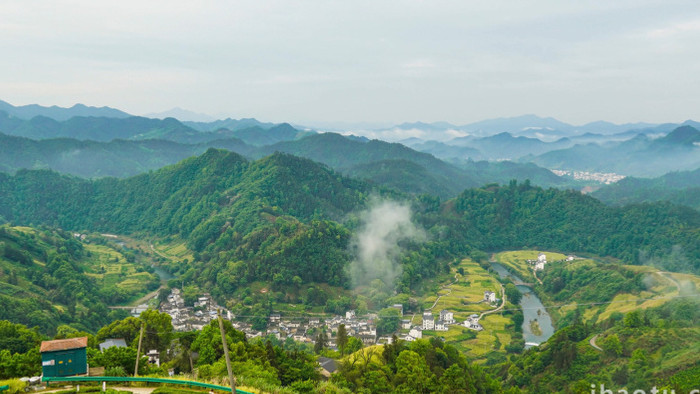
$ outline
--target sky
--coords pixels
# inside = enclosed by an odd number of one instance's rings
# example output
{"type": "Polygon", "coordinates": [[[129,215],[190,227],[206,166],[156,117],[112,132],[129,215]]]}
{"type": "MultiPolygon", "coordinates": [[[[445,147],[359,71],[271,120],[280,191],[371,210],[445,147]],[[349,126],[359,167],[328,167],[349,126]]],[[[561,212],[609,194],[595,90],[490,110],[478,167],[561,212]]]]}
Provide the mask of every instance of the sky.
{"type": "Polygon", "coordinates": [[[114,107],[138,115],[179,107],[220,117],[254,117],[265,121],[317,125],[336,125],[352,122],[387,125],[411,121],[445,121],[460,125],[485,119],[530,114],[550,116],[576,125],[598,120],[617,122],[678,122],[700,116],[700,1],[540,1],[439,1],[326,0],[322,1],[205,1],[153,0],[47,1],[0,1],[0,98],[14,105],[32,104],[70,106],[76,103],[114,107]]]}

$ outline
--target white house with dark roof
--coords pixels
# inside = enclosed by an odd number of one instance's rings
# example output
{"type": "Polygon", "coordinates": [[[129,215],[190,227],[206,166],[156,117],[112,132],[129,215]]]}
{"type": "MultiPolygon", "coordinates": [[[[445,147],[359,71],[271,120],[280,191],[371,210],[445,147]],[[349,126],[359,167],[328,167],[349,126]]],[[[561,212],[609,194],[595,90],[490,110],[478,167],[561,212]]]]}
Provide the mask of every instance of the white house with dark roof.
{"type": "Polygon", "coordinates": [[[448,331],[448,325],[445,321],[441,320],[438,320],[435,324],[435,330],[438,331],[448,331]]]}
{"type": "Polygon", "coordinates": [[[484,294],[484,300],[490,303],[494,303],[497,301],[496,294],[495,292],[491,291],[485,291],[484,294]]]}
{"type": "Polygon", "coordinates": [[[439,320],[441,320],[447,324],[451,324],[455,323],[454,316],[453,312],[451,312],[445,309],[444,309],[440,311],[440,315],[439,320]]]}
{"type": "Polygon", "coordinates": [[[423,315],[423,322],[422,329],[425,330],[433,330],[435,327],[435,321],[432,312],[424,312],[423,315]]]}

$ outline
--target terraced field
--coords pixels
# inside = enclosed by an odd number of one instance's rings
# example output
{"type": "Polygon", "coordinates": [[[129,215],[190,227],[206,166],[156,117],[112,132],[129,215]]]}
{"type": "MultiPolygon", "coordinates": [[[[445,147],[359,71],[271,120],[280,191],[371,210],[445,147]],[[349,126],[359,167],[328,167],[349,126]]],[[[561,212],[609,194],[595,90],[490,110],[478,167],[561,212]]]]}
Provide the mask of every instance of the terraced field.
{"type": "MultiPolygon", "coordinates": [[[[485,291],[493,291],[500,295],[501,286],[494,276],[471,259],[464,259],[451,271],[455,278],[451,282],[445,283],[439,292],[440,298],[436,304],[437,295],[426,297],[423,301],[423,305],[426,309],[434,305],[433,314],[437,315],[441,309],[447,309],[453,312],[456,320],[460,323],[473,313],[479,313],[494,309],[496,307],[483,301],[485,291]],[[463,274],[459,274],[460,268],[463,274]]],[[[424,337],[440,337],[463,352],[470,358],[478,362],[483,362],[487,354],[493,351],[504,351],[504,347],[511,342],[512,329],[506,329],[506,326],[512,324],[512,320],[508,317],[497,314],[484,315],[480,322],[485,329],[479,332],[467,328],[462,325],[450,325],[448,331],[424,331],[424,337]]],[[[419,316],[414,320],[421,320],[419,316]]]]}

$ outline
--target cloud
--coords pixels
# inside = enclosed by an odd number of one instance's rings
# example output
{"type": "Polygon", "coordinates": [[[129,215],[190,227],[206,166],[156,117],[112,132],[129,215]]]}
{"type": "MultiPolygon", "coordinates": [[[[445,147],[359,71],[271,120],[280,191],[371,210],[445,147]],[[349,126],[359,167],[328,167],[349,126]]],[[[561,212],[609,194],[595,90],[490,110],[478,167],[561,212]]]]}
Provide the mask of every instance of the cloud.
{"type": "Polygon", "coordinates": [[[400,245],[401,241],[420,241],[426,239],[425,231],[413,224],[411,219],[412,215],[410,205],[393,201],[373,199],[370,203],[369,208],[360,214],[362,225],[351,242],[351,249],[355,257],[350,267],[350,272],[354,287],[369,285],[373,280],[380,279],[388,288],[393,288],[396,278],[401,274],[402,270],[399,260],[402,249],[400,245]]]}

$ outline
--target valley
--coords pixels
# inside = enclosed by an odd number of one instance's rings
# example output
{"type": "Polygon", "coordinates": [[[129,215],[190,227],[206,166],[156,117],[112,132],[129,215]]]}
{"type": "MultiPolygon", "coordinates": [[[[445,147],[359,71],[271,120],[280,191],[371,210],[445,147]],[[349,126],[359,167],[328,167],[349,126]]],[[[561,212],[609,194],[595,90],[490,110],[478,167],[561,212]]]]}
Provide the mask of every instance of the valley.
{"type": "MultiPolygon", "coordinates": [[[[648,200],[640,204],[605,204],[591,196],[567,188],[571,181],[531,164],[507,162],[446,162],[395,143],[355,139],[331,133],[298,133],[289,125],[272,129],[270,124],[233,133],[247,141],[156,142],[138,134],[120,146],[181,144],[184,161],[172,152],[163,154],[175,163],[151,162],[150,172],[133,166],[134,176],[80,178],[42,169],[19,169],[10,174],[0,173],[1,295],[9,305],[0,317],[17,330],[34,327],[38,336],[60,338],[87,334],[95,348],[98,340],[125,336],[128,352],[134,352],[134,338],[141,320],[154,327],[147,338],[163,363],[145,368],[158,377],[170,372],[210,379],[223,376],[222,354],[211,350],[217,336],[217,312],[221,310],[238,355],[237,374],[247,385],[273,391],[301,386],[300,375],[317,389],[323,385],[355,391],[378,385],[402,386],[400,365],[425,366],[426,387],[449,387],[454,373],[505,390],[575,390],[574,368],[587,368],[592,377],[622,382],[624,373],[631,382],[672,381],[695,371],[691,358],[698,316],[683,312],[697,303],[700,268],[699,213],[690,206],[648,200]],[[317,359],[335,362],[336,370],[324,384],[314,368],[317,359]],[[630,344],[649,350],[647,362],[638,368],[639,357],[630,344]],[[278,361],[282,358],[306,371],[296,377],[278,361]],[[553,370],[568,372],[566,383],[554,384],[553,370]],[[674,339],[661,350],[655,345],[665,334],[674,339]],[[244,147],[245,155],[210,146],[244,147]],[[598,364],[611,362],[619,371],[606,372],[598,364]],[[529,175],[555,187],[534,186],[529,175]],[[367,373],[379,380],[372,383],[360,377],[367,373]],[[192,352],[202,352],[199,360],[189,359],[192,352]]],[[[0,353],[8,371],[38,373],[31,342],[22,353],[0,353]]],[[[649,181],[658,189],[671,185],[679,202],[695,176],[689,171],[649,181]]],[[[644,183],[627,177],[614,185],[598,186],[600,195],[633,197],[644,183]]],[[[125,357],[110,359],[93,352],[91,362],[120,371],[134,370],[125,357]]],[[[169,121],[173,138],[205,138],[196,129],[169,121]]],[[[52,140],[22,141],[11,141],[56,147],[52,140]]],[[[135,119],[139,127],[159,127],[163,124],[135,119]]],[[[112,150],[101,142],[90,146],[112,150]]]]}

